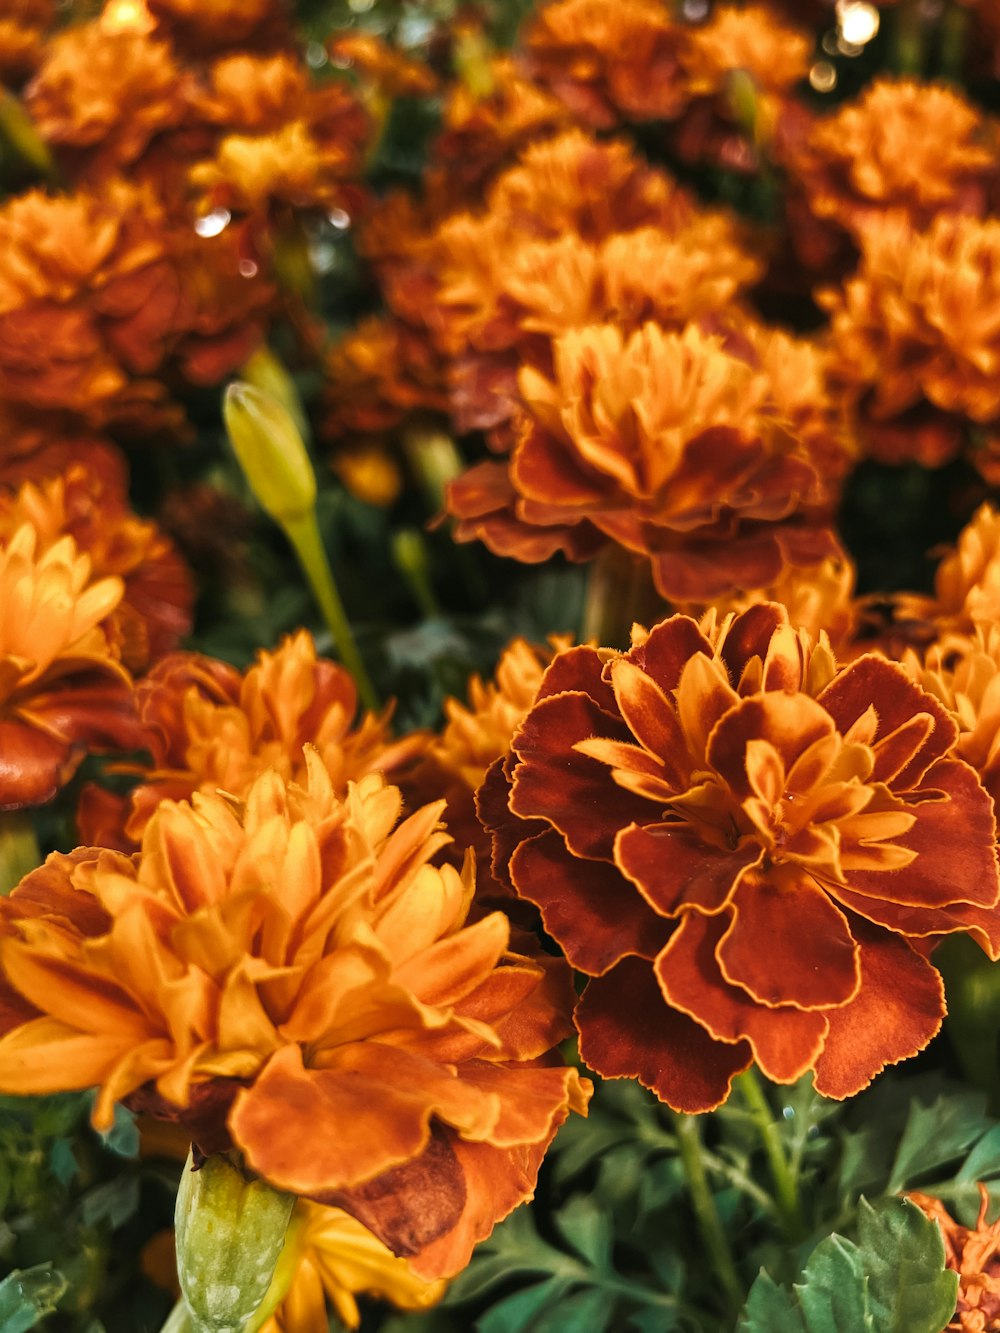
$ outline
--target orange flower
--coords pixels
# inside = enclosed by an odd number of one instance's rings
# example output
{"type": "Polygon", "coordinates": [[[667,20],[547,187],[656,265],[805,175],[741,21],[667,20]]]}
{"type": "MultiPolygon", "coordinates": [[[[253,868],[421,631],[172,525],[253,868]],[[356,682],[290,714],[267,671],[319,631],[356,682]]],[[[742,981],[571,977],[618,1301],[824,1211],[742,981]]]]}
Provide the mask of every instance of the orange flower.
{"type": "Polygon", "coordinates": [[[829,219],[856,237],[887,208],[904,214],[915,228],[925,227],[939,211],[986,212],[988,191],[997,179],[997,155],[992,129],[980,112],[951,88],[909,79],[875,79],[856,100],[843,104],[834,114],[815,120],[801,144],[792,145],[788,165],[797,186],[803,189],[810,211],[818,218],[829,219]]]}
{"type": "Polygon", "coordinates": [[[559,548],[572,559],[588,559],[603,538],[649,557],[656,586],[664,597],[682,601],[707,600],[736,588],[762,588],[778,578],[787,564],[813,564],[836,549],[825,518],[848,456],[838,421],[808,390],[823,379],[817,350],[777,332],[747,330],[748,336],[733,335],[734,348],[691,325],[678,335],[648,323],[627,338],[616,325],[604,324],[568,333],[554,342],[554,379],[523,369],[518,387],[524,404],[504,496],[495,464],[480,464],[448,487],[448,508],[458,519],[457,540],[482,539],[493,551],[527,561],[542,560],[559,548]]]}
{"type": "Polygon", "coordinates": [[[725,92],[733,72],[740,71],[751,79],[755,89],[772,94],[789,92],[807,76],[813,45],[813,35],[781,23],[770,5],[752,4],[716,6],[709,22],[688,31],[683,60],[686,91],[690,97],[716,96],[725,92]]]}
{"type": "MultiPolygon", "coordinates": [[[[1000,418],[1000,319],[996,316],[1000,291],[1000,220],[983,221],[961,214],[938,214],[926,232],[914,232],[903,216],[885,213],[864,228],[861,239],[861,260],[857,273],[841,288],[826,288],[816,298],[830,312],[833,373],[864,417],[868,445],[874,456],[894,463],[908,456],[933,466],[945,462],[960,450],[965,419],[989,426],[1000,418]],[[923,432],[898,421],[903,413],[913,413],[923,432]]],[[[973,454],[976,465],[989,466],[982,460],[973,454]]]]}
{"type": "Polygon", "coordinates": [[[623,121],[658,120],[675,116],[687,102],[679,61],[686,29],[671,18],[667,7],[655,0],[617,0],[612,6],[600,0],[557,0],[540,8],[525,35],[521,59],[530,76],[561,99],[580,121],[596,129],[607,129],[623,121]]]}
{"type": "Polygon", "coordinates": [[[82,166],[85,178],[98,179],[137,162],[154,138],[178,127],[186,115],[188,99],[187,78],[177,64],[167,44],[137,31],[108,31],[99,20],[65,29],[47,44],[45,58],[25,94],[26,107],[45,141],[65,155],[65,161],[77,170],[82,166]]]}
{"type": "Polygon", "coordinates": [[[575,648],[555,658],[505,760],[494,767],[479,794],[480,813],[494,834],[494,872],[541,909],[544,922],[572,964],[591,977],[576,1014],[583,1058],[605,1077],[635,1077],[675,1108],[696,1113],[724,1101],[733,1076],[754,1061],[775,1082],[793,1082],[811,1069],[821,1094],[841,1100],[863,1089],[882,1068],[919,1052],[938,1031],[945,1011],[942,981],[926,955],[935,936],[967,931],[995,958],[1000,954],[1000,896],[992,803],[971,767],[953,755],[958,729],[942,706],[887,660],[867,655],[838,670],[828,646],[790,628],[784,608],[767,602],[718,624],[676,616],[637,636],[629,654],[575,648]]]}
{"type": "Polygon", "coordinates": [[[531,1192],[545,1148],[570,1109],[585,1110],[589,1087],[574,1070],[549,1063],[545,1054],[566,1034],[572,990],[564,964],[509,953],[509,921],[499,912],[467,926],[472,884],[452,867],[434,868],[429,860],[448,839],[438,828],[441,804],[424,807],[399,824],[400,793],[373,774],[338,799],[319,754],[307,752],[307,787],[287,784],[272,770],[259,777],[241,801],[224,794],[195,796],[194,805],[164,801],[151,818],[138,856],[83,848],[68,856],[54,854],[1,903],[0,963],[11,998],[0,1044],[0,1088],[25,1093],[99,1086],[94,1124],[109,1126],[115,1100],[185,1123],[203,1151],[235,1145],[251,1170],[278,1188],[346,1208],[425,1277],[445,1276],[464,1266],[475,1243],[531,1192]]]}
{"type": "Polygon", "coordinates": [[[145,0],[145,5],[156,20],[158,34],[167,36],[179,47],[196,55],[227,48],[232,49],[259,45],[273,50],[290,42],[287,7],[282,0],[145,0]]]}
{"type": "Polygon", "coordinates": [[[42,550],[34,528],[26,523],[0,544],[0,754],[0,808],[11,809],[48,802],[75,771],[89,749],[131,749],[142,743],[133,708],[131,679],[118,660],[118,651],[104,627],[122,600],[123,584],[116,576],[94,580],[88,556],[79,553],[69,535],[42,550]]]}
{"type": "Polygon", "coordinates": [[[95,576],[115,575],[123,578],[124,594],[113,615],[126,665],[135,672],[174,648],[190,628],[194,592],[187,570],[173,546],[152,522],[141,520],[128,508],[124,464],[113,454],[114,463],[98,473],[81,463],[73,464],[64,473],[37,483],[28,480],[14,493],[0,494],[0,540],[9,539],[24,522],[30,522],[38,535],[40,552],[55,544],[65,534],[73,536],[77,549],[89,556],[95,576]]]}
{"type": "MultiPolygon", "coordinates": [[[[118,815],[122,825],[110,845],[126,847],[137,845],[156,806],[166,797],[177,799],[222,790],[241,798],[258,775],[270,769],[291,782],[305,779],[304,745],[316,750],[339,794],[349,783],[377,770],[391,775],[406,765],[425,744],[421,733],[395,743],[388,734],[388,715],[365,714],[356,728],[357,692],[350,674],[339,664],[317,657],[312,637],[303,629],[282,641],[274,652],[261,651],[245,675],[225,662],[194,653],[176,653],[162,658],[136,686],[136,707],[144,729],[143,744],[154,756],[151,769],[135,769],[143,779],[118,815]]],[[[105,795],[91,790],[81,812],[83,838],[96,840],[98,826],[108,838],[112,806],[105,795]]]]}
{"type": "Polygon", "coordinates": [[[959,1274],[959,1287],[956,1311],[943,1333],[1000,1333],[1000,1223],[987,1224],[987,1218],[990,1202],[987,1186],[979,1182],[981,1204],[975,1227],[966,1228],[953,1219],[940,1201],[919,1192],[911,1192],[906,1196],[921,1208],[927,1216],[938,1224],[944,1240],[947,1266],[959,1274]]]}
{"type": "Polygon", "coordinates": [[[42,58],[47,30],[52,26],[55,16],[55,0],[9,0],[0,19],[0,80],[9,85],[19,83],[36,69],[42,58]]]}
{"type": "Polygon", "coordinates": [[[326,433],[331,437],[388,430],[397,425],[414,409],[447,410],[447,398],[441,384],[442,370],[439,359],[420,333],[399,321],[377,316],[364,317],[328,354],[325,370],[326,433]]]}
{"type": "Polygon", "coordinates": [[[946,638],[952,633],[965,634],[972,632],[977,624],[1000,623],[1000,513],[991,503],[983,503],[961,533],[955,547],[945,549],[935,574],[934,595],[930,597],[913,594],[897,594],[894,600],[898,619],[930,622],[938,634],[946,638]]]}
{"type": "Polygon", "coordinates": [[[988,627],[981,625],[974,635],[949,634],[944,641],[928,648],[922,659],[911,649],[902,656],[902,666],[918,685],[941,702],[953,717],[959,731],[956,753],[976,771],[1000,812],[1000,624],[993,622],[988,627]]]}
{"type": "Polygon", "coordinates": [[[348,1329],[357,1329],[362,1321],[355,1296],[362,1293],[376,1296],[406,1310],[426,1309],[439,1302],[446,1286],[442,1280],[429,1281],[417,1275],[406,1260],[395,1256],[383,1243],[345,1211],[299,1200],[290,1224],[292,1242],[300,1258],[290,1288],[273,1317],[261,1327],[261,1333],[329,1333],[328,1303],[333,1308],[340,1322],[348,1329]]]}
{"type": "Polygon", "coordinates": [[[336,65],[350,67],[364,86],[380,97],[387,99],[402,97],[427,97],[438,91],[439,81],[431,69],[425,64],[409,57],[371,32],[357,32],[339,33],[328,45],[336,65]]]}

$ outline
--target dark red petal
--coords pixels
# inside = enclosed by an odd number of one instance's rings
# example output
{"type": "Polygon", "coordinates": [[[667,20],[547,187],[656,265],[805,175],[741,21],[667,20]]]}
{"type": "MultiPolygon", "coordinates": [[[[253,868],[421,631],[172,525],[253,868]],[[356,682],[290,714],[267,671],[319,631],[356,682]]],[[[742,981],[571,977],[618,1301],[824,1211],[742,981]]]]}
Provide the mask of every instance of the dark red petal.
{"type": "Polygon", "coordinates": [[[665,693],[676,689],[686,662],[697,653],[712,657],[711,647],[694,620],[682,615],[675,615],[655,626],[644,643],[636,646],[628,653],[628,659],[644,670],[665,693]]]}
{"type": "Polygon", "coordinates": [[[748,741],[762,739],[771,744],[783,760],[786,773],[809,746],[834,734],[833,723],[822,707],[806,695],[773,692],[744,697],[721,718],[711,733],[707,754],[708,761],[725,780],[738,799],[744,801],[754,795],[746,771],[746,750],[748,741]]]}
{"type": "Polygon", "coordinates": [[[926,1046],[939,1029],[946,1010],[942,980],[936,970],[902,939],[859,921],[853,929],[861,949],[861,988],[856,998],[846,1006],[828,1011],[829,1030],[821,1057],[816,1062],[815,1087],[822,1095],[844,1100],[865,1088],[884,1067],[915,1055],[926,1046]]]}
{"type": "MultiPolygon", "coordinates": [[[[655,971],[666,1000],[704,1025],[712,1035],[724,1041],[748,1040],[763,1072],[776,1083],[792,1082],[810,1068],[822,1047],[828,1024],[824,1013],[806,1012],[791,1007],[769,1008],[755,1002],[747,992],[724,981],[717,959],[718,946],[729,925],[728,914],[709,918],[693,912],[688,913],[655,963],[655,971]]],[[[775,951],[768,954],[775,968],[785,967],[785,959],[775,951]]]]}
{"type": "Polygon", "coordinates": [[[648,963],[629,957],[603,976],[588,983],[577,1009],[581,1056],[590,1067],[606,1078],[634,1078],[675,1110],[693,1114],[712,1110],[727,1099],[733,1078],[751,1064],[750,1047],[743,1041],[730,1044],[714,1040],[700,1025],[666,1004],[648,963]]]}
{"type": "Polygon", "coordinates": [[[689,827],[665,824],[632,825],[621,831],[615,843],[615,859],[623,874],[636,885],[642,895],[659,914],[674,916],[685,906],[695,906],[702,911],[713,914],[723,908],[746,869],[763,859],[763,847],[749,838],[733,851],[723,851],[704,842],[689,827]]]}
{"type": "Polygon", "coordinates": [[[788,613],[783,605],[773,602],[761,602],[750,607],[734,620],[720,648],[720,655],[728,670],[732,685],[737,686],[749,662],[756,657],[764,661],[772,636],[779,627],[788,623],[788,613]]]}
{"type": "Polygon", "coordinates": [[[843,1005],[856,994],[859,983],[858,951],[846,918],[806,870],[792,864],[747,872],[740,882],[732,903],[733,921],[718,947],[718,960],[725,979],[744,988],[765,1005],[791,1004],[805,1011],[843,1005]]]}
{"type": "Polygon", "coordinates": [[[524,818],[545,818],[565,837],[570,850],[579,856],[610,859],[616,833],[624,826],[649,815],[649,802],[615,785],[606,765],[572,749],[578,741],[599,737],[628,742],[630,734],[622,723],[599,708],[588,695],[568,692],[536,701],[514,738],[512,745],[521,762],[512,769],[511,811],[524,818]]]}
{"type": "Polygon", "coordinates": [[[618,713],[613,689],[603,678],[605,663],[601,655],[593,648],[586,646],[576,646],[556,655],[545,671],[536,696],[536,702],[546,697],[571,691],[583,693],[590,696],[601,709],[613,716],[618,713]]]}
{"type": "Polygon", "coordinates": [[[510,880],[509,867],[512,856],[519,843],[545,827],[541,820],[523,820],[509,810],[510,781],[507,770],[516,762],[516,757],[509,753],[493,762],[475,796],[476,810],[479,821],[492,837],[492,871],[494,878],[512,894],[516,892],[510,880]]]}
{"type": "Polygon", "coordinates": [[[605,862],[585,861],[571,855],[559,834],[550,831],[520,844],[512,859],[510,871],[515,890],[538,906],[546,929],[560,945],[573,968],[598,976],[625,956],[632,953],[651,960],[663,946],[671,926],[657,916],[613,866],[605,862]]]}
{"type": "Polygon", "coordinates": [[[849,888],[862,894],[896,903],[935,908],[963,902],[992,908],[1000,899],[996,854],[996,821],[993,803],[974,770],[962,760],[948,758],[933,765],[915,796],[940,794],[940,799],[908,800],[906,809],[917,817],[911,829],[893,840],[895,844],[918,852],[912,864],[893,871],[848,870],[849,888]]]}
{"type": "Polygon", "coordinates": [[[52,799],[63,784],[69,780],[86,753],[84,745],[72,745],[15,719],[0,720],[0,809],[16,809],[29,805],[39,805],[52,799]]]}
{"type": "Polygon", "coordinates": [[[957,727],[942,705],[914,683],[898,665],[873,655],[865,655],[845,667],[817,698],[835,720],[842,734],[873,705],[879,718],[875,741],[888,736],[917,713],[928,713],[934,720],[934,730],[893,780],[891,786],[894,791],[903,792],[918,784],[928,767],[948,751],[957,737],[957,727]]]}

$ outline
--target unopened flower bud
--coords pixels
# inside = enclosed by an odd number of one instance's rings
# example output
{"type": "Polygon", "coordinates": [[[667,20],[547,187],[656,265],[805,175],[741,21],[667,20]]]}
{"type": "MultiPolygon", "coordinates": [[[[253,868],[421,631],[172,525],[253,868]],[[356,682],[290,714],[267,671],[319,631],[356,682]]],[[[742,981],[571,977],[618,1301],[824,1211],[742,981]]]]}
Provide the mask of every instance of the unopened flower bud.
{"type": "Polygon", "coordinates": [[[300,432],[288,408],[272,393],[238,380],[228,386],[225,394],[223,413],[227,431],[238,460],[253,493],[262,508],[283,527],[298,522],[313,511],[316,499],[315,474],[300,432]]]}
{"type": "Polygon", "coordinates": [[[295,1197],[278,1191],[261,1179],[249,1179],[224,1155],[211,1155],[199,1170],[193,1170],[190,1154],[178,1190],[175,1213],[178,1276],[194,1333],[246,1333],[267,1293],[282,1249],[295,1197]]]}

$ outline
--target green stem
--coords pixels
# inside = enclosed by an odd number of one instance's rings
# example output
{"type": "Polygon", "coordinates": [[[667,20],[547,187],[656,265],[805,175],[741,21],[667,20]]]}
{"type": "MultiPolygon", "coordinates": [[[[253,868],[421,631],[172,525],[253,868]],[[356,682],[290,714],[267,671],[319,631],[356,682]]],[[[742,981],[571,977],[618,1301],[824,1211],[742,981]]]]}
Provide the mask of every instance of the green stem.
{"type": "Polygon", "coordinates": [[[192,1333],[193,1327],[188,1309],[182,1296],[173,1308],[159,1333],[192,1333]]]}
{"type": "Polygon", "coordinates": [[[365,667],[338,591],[322,541],[315,512],[315,510],[293,520],[286,520],[283,526],[310,584],[325,621],[332,635],[341,660],[356,682],[361,699],[365,707],[374,710],[380,709],[380,700],[365,667]]]}
{"type": "Polygon", "coordinates": [[[798,1187],[797,1175],[790,1166],[777,1124],[755,1068],[751,1066],[737,1081],[737,1085],[758,1132],[770,1166],[777,1204],[788,1239],[794,1241],[800,1239],[805,1230],[798,1187]]]}
{"type": "Polygon", "coordinates": [[[702,1154],[701,1134],[697,1117],[673,1112],[679,1152],[691,1200],[701,1237],[723,1290],[728,1309],[734,1318],[743,1305],[745,1293],[737,1271],[711,1189],[702,1154]]]}
{"type": "Polygon", "coordinates": [[[0,895],[7,896],[25,875],[38,868],[42,860],[31,812],[18,810],[0,813],[0,895]]]}
{"type": "Polygon", "coordinates": [[[581,636],[583,642],[594,640],[601,646],[628,648],[630,641],[632,624],[638,621],[647,624],[668,614],[668,608],[653,586],[648,560],[616,545],[611,545],[601,551],[592,563],[589,572],[581,636]]]}
{"type": "Polygon", "coordinates": [[[956,84],[961,84],[965,62],[965,56],[970,26],[969,11],[960,5],[952,3],[941,20],[941,67],[944,78],[956,84]]]}
{"type": "Polygon", "coordinates": [[[890,56],[890,65],[900,75],[919,76],[923,70],[926,40],[925,19],[921,11],[919,0],[902,0],[895,13],[890,56]]]}
{"type": "Polygon", "coordinates": [[[392,541],[392,552],[395,564],[403,576],[417,605],[425,618],[433,619],[441,615],[440,607],[435,596],[429,572],[430,564],[425,540],[420,532],[413,528],[404,528],[395,534],[392,541]]]}

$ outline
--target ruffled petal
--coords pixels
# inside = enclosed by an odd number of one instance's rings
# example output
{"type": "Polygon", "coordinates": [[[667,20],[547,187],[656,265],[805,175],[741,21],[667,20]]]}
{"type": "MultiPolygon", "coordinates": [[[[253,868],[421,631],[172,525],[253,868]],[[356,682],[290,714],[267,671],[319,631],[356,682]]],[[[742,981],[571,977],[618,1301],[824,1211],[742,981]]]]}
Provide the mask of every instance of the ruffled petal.
{"type": "Polygon", "coordinates": [[[748,869],[761,861],[765,852],[758,842],[746,838],[733,851],[723,851],[705,842],[687,826],[652,824],[643,827],[633,824],[621,831],[615,843],[615,859],[624,876],[631,881],[654,910],[664,916],[675,916],[686,907],[709,913],[718,912],[725,906],[748,869]]]}

